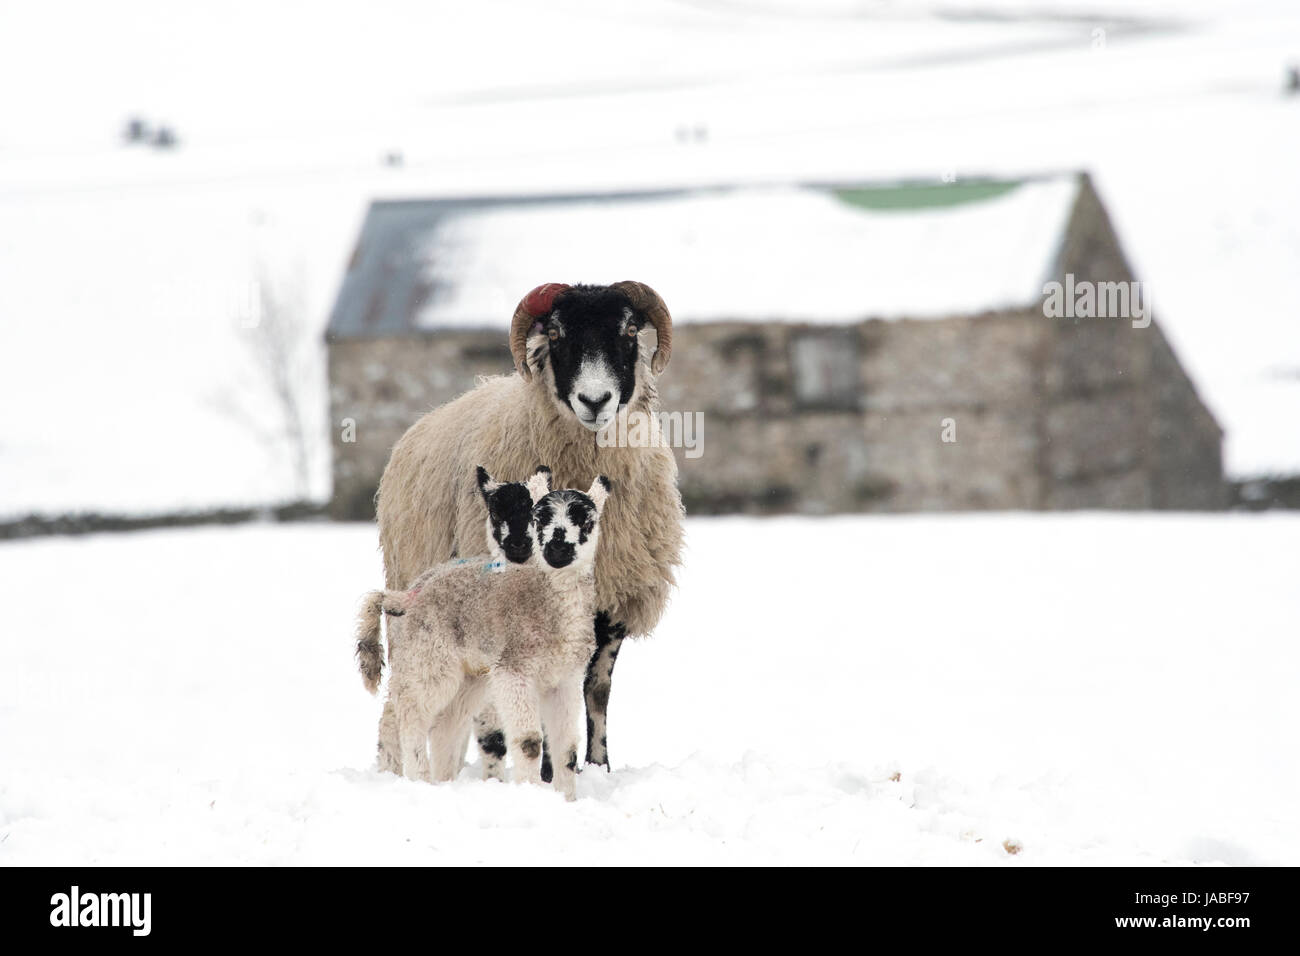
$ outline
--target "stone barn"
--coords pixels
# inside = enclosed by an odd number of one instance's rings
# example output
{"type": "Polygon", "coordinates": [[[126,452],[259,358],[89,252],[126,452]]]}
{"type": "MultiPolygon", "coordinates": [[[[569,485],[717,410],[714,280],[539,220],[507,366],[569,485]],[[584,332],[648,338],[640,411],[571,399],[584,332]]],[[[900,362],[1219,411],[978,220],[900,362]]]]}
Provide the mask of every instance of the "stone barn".
{"type": "Polygon", "coordinates": [[[754,186],[618,194],[377,202],[370,208],[331,316],[327,333],[333,449],[334,516],[366,519],[391,446],[420,414],[470,389],[477,376],[511,372],[507,327],[519,297],[542,282],[646,281],[662,295],[674,315],[674,357],[659,383],[664,410],[702,414],[697,458],[678,448],[682,495],[691,513],[804,513],[984,509],[1158,508],[1209,509],[1225,505],[1220,429],[1172,352],[1086,173],[1008,181],[754,186]]]}

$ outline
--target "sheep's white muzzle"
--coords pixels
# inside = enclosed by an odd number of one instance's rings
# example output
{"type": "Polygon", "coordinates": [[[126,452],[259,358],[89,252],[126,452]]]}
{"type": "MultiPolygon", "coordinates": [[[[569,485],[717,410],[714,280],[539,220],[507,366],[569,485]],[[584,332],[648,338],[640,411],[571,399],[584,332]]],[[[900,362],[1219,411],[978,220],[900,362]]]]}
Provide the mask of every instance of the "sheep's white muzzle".
{"type": "Polygon", "coordinates": [[[582,364],[570,390],[568,404],[581,424],[590,431],[599,432],[609,425],[616,416],[619,404],[620,390],[618,380],[602,360],[586,360],[582,364]]]}
{"type": "Polygon", "coordinates": [[[597,432],[601,431],[605,428],[614,420],[615,416],[613,412],[603,412],[593,417],[588,417],[579,412],[575,409],[579,422],[590,431],[597,432]]]}

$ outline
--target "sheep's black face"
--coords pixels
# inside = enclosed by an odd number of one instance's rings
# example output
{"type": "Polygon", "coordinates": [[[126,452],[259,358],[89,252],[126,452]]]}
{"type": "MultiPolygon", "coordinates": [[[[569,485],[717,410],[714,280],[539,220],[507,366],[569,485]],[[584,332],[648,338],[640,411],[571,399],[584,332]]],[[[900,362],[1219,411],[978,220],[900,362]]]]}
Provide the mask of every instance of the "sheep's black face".
{"type": "Polygon", "coordinates": [[[533,517],[538,547],[546,564],[553,568],[563,568],[573,564],[590,565],[594,560],[600,511],[596,503],[587,495],[575,490],[564,490],[550,493],[539,502],[533,512],[533,517]]]}
{"type": "Polygon", "coordinates": [[[636,369],[638,358],[638,334],[642,323],[623,294],[605,287],[577,285],[570,288],[556,298],[552,312],[541,321],[541,332],[547,336],[548,360],[552,368],[557,400],[571,410],[582,425],[592,431],[600,431],[612,421],[619,408],[631,401],[636,385],[636,369]]]}

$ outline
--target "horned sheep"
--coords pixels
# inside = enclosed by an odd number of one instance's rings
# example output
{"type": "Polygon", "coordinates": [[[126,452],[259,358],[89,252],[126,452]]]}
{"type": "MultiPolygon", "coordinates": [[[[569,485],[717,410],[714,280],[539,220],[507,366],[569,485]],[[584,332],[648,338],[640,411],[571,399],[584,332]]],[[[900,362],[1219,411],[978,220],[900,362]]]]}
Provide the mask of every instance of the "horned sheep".
{"type": "MultiPolygon", "coordinates": [[[[474,465],[481,463],[499,478],[521,479],[539,462],[549,463],[558,487],[582,485],[594,474],[608,474],[620,491],[602,518],[603,530],[595,560],[596,608],[592,624],[596,647],[584,680],[587,732],[586,762],[608,767],[606,718],[614,664],[625,636],[649,635],[665,609],[680,560],[683,514],[673,453],[655,435],[637,447],[622,447],[596,438],[620,416],[641,412],[657,433],[657,380],[671,354],[672,321],[663,299],[647,285],[630,281],[604,286],[550,284],[537,287],[520,301],[512,320],[509,340],[517,374],[489,378],[457,399],[424,415],[395,445],[377,494],[377,512],[387,588],[404,589],[426,568],[457,555],[478,553],[484,513],[471,484],[474,465]],[[652,330],[657,334],[654,353],[642,347],[642,336],[652,330]]],[[[486,760],[500,738],[499,729],[480,720],[477,735],[486,760]]]]}

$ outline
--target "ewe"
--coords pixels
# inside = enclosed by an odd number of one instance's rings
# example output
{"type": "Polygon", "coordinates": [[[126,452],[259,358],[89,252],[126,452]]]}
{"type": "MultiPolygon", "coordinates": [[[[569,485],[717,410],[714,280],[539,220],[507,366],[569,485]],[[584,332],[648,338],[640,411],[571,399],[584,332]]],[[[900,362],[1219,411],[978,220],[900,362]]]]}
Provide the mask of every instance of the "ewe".
{"type": "MultiPolygon", "coordinates": [[[[474,466],[480,462],[498,477],[521,478],[538,462],[548,462],[560,487],[586,483],[594,473],[609,475],[620,491],[601,521],[604,529],[595,566],[597,599],[591,624],[597,649],[589,663],[584,688],[587,716],[587,762],[608,766],[606,715],[615,660],[625,635],[649,635],[664,610],[680,559],[682,509],[673,454],[654,437],[650,447],[600,447],[595,436],[629,412],[645,413],[657,427],[657,378],[670,358],[672,331],[670,313],[658,293],[636,281],[604,286],[548,284],[533,290],[520,302],[511,323],[510,344],[518,374],[487,379],[468,393],[420,418],[396,444],[379,486],[377,511],[388,589],[406,589],[422,570],[457,555],[471,555],[481,551],[482,510],[470,484],[474,466]],[[641,346],[641,335],[652,328],[658,336],[653,359],[641,346]]],[[[478,739],[488,761],[501,735],[480,721],[478,739]]]]}

